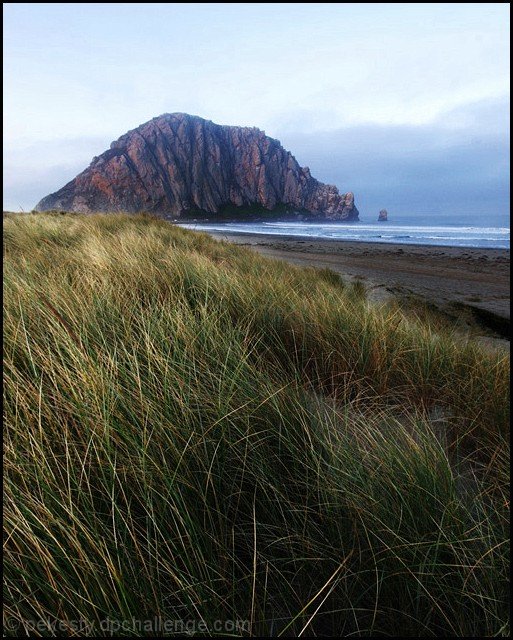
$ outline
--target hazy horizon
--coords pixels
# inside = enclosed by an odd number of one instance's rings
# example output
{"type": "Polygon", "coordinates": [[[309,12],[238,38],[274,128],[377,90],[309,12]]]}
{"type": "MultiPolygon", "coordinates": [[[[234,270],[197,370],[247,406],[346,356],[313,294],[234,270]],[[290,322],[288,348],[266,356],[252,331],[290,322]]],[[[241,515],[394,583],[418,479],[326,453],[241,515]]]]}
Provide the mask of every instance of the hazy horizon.
{"type": "Polygon", "coordinates": [[[283,144],[317,179],[355,193],[356,205],[367,220],[383,208],[396,215],[435,216],[438,222],[455,215],[497,220],[503,226],[509,225],[509,4],[501,3],[274,4],[245,3],[232,5],[220,3],[125,5],[4,3],[4,210],[31,210],[42,197],[61,188],[121,135],[161,113],[183,111],[222,124],[258,127],[283,144]]]}

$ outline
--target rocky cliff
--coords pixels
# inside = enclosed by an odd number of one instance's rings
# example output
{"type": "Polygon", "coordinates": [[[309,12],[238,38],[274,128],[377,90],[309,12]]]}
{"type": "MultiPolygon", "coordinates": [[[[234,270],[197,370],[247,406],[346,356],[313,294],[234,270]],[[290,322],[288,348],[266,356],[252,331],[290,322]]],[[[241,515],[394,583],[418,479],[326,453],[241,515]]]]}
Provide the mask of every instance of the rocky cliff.
{"type": "Polygon", "coordinates": [[[358,214],[352,193],[340,194],[335,186],[322,184],[312,177],[308,168],[301,168],[296,159],[276,141],[258,129],[218,125],[198,117],[174,112],[157,117],[122,136],[110,145],[110,149],[92,160],[90,166],[58,191],[43,198],[35,207],[40,211],[57,209],[81,212],[120,211],[136,212],[148,211],[170,218],[189,218],[197,216],[242,218],[243,214],[273,211],[277,214],[300,215],[303,219],[330,220],[358,220],[358,214]]]}

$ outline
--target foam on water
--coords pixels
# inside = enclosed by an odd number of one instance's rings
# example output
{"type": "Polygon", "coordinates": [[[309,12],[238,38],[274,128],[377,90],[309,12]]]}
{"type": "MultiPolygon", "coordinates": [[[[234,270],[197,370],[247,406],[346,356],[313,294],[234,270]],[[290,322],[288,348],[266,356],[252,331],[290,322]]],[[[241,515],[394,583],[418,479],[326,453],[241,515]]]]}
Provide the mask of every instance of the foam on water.
{"type": "Polygon", "coordinates": [[[331,239],[385,243],[463,247],[476,248],[510,248],[510,229],[506,227],[455,225],[456,224],[431,226],[414,224],[401,224],[396,222],[364,223],[332,223],[326,224],[294,222],[259,222],[201,223],[197,222],[180,225],[199,230],[238,233],[280,235],[316,239],[327,238],[331,239]]]}

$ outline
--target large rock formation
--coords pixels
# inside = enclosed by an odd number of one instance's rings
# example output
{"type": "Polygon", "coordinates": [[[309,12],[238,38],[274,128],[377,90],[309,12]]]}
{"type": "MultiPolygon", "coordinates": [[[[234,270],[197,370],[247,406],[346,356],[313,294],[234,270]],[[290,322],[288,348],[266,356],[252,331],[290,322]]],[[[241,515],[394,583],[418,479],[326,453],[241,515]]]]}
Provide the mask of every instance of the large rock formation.
{"type": "Polygon", "coordinates": [[[388,219],[388,214],[386,209],[383,209],[379,211],[378,221],[387,221],[388,219]]]}
{"type": "Polygon", "coordinates": [[[302,219],[331,220],[358,220],[358,214],[352,193],[340,194],[335,186],[322,184],[312,177],[308,168],[301,168],[294,157],[275,140],[256,128],[221,126],[195,116],[175,112],[157,117],[122,136],[110,145],[110,149],[92,160],[90,166],[58,191],[43,198],[35,208],[40,211],[57,209],[81,212],[122,211],[134,212],[149,211],[170,218],[210,217],[229,216],[234,219],[271,210],[278,215],[300,215],[302,219]]]}

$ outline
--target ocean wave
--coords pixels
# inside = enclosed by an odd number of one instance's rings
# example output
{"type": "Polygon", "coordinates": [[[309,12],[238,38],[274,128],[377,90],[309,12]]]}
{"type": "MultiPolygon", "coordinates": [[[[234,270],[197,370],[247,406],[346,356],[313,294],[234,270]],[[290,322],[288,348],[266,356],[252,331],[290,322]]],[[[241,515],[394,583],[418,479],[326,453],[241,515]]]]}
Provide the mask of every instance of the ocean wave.
{"type": "MultiPolygon", "coordinates": [[[[408,234],[415,233],[419,233],[423,234],[427,232],[436,233],[447,233],[456,232],[472,234],[477,234],[484,233],[496,235],[510,235],[510,229],[506,227],[492,227],[458,226],[402,225],[397,225],[387,222],[387,226],[393,227],[390,231],[408,234]]],[[[319,223],[275,222],[262,222],[257,226],[276,228],[295,229],[305,229],[306,225],[311,229],[316,229],[336,231],[344,231],[348,230],[361,232],[382,230],[383,223],[377,224],[364,224],[334,223],[325,224],[319,223]]],[[[231,223],[236,225],[239,223],[231,223]]]]}
{"type": "Polygon", "coordinates": [[[509,248],[509,229],[504,227],[446,226],[411,225],[387,223],[363,224],[331,223],[327,224],[291,222],[268,222],[191,223],[182,225],[199,230],[262,235],[285,235],[297,238],[343,240],[365,242],[409,244],[444,246],[497,248],[509,248]]]}

